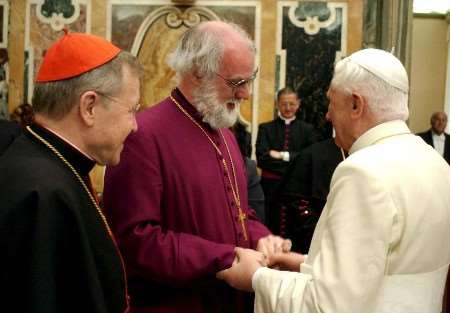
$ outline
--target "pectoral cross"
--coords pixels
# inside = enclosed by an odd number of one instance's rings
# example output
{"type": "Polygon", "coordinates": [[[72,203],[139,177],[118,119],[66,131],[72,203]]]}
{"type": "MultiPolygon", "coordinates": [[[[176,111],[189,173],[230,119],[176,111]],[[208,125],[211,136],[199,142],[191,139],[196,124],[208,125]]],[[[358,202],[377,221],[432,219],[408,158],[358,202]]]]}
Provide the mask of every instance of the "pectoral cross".
{"type": "Polygon", "coordinates": [[[246,231],[245,220],[247,219],[247,215],[239,208],[239,212],[238,219],[241,224],[243,231],[245,241],[246,240],[248,240],[247,229],[246,231]]]}

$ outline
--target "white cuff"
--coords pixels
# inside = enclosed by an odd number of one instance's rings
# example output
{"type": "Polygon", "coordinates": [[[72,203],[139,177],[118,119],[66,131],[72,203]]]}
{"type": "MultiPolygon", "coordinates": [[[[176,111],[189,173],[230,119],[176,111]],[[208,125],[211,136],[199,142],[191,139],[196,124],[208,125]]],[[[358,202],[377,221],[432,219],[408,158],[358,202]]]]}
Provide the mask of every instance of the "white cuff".
{"type": "Polygon", "coordinates": [[[261,270],[265,267],[261,267],[259,268],[255,271],[255,272],[252,277],[252,286],[253,290],[255,290],[256,282],[258,278],[261,274],[262,271],[261,270]]]}
{"type": "Polygon", "coordinates": [[[282,160],[286,162],[289,162],[290,160],[290,155],[288,151],[281,151],[280,153],[282,157],[282,160]]]}

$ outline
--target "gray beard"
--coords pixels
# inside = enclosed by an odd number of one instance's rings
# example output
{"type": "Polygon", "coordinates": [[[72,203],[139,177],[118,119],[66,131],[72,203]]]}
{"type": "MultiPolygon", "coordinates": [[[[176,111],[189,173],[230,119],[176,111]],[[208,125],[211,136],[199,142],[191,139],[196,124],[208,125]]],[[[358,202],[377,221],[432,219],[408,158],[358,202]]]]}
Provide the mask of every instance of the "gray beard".
{"type": "Polygon", "coordinates": [[[193,93],[193,105],[199,112],[202,116],[204,122],[209,124],[213,129],[228,128],[232,126],[237,122],[240,101],[234,99],[226,101],[225,103],[220,103],[218,100],[218,96],[215,88],[213,84],[207,81],[206,83],[197,88],[193,93]],[[227,110],[226,103],[231,102],[235,103],[235,108],[231,111],[227,110]]]}

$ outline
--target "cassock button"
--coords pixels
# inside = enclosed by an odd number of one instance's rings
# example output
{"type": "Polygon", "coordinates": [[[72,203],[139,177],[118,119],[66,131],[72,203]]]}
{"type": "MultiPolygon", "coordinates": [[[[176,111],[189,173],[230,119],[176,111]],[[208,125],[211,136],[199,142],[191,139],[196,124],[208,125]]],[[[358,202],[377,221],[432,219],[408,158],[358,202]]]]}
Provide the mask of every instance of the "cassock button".
{"type": "Polygon", "coordinates": [[[224,171],[224,176],[227,177],[228,176],[228,172],[226,171],[224,171]]]}
{"type": "Polygon", "coordinates": [[[233,201],[231,201],[231,206],[235,207],[233,206],[235,206],[235,202],[233,201]]]}
{"type": "Polygon", "coordinates": [[[226,187],[227,191],[231,191],[232,189],[230,185],[226,185],[226,187]]]}

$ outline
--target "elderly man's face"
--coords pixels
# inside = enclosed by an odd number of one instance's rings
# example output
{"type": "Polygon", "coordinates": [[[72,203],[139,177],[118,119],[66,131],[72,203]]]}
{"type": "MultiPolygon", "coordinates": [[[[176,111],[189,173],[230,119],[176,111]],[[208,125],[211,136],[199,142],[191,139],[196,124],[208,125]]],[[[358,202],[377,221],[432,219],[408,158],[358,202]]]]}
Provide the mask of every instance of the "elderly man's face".
{"type": "Polygon", "coordinates": [[[354,141],[354,137],[352,135],[352,125],[350,117],[352,109],[352,97],[339,91],[330,88],[327,93],[327,97],[329,98],[329,104],[328,111],[326,115],[327,120],[331,121],[335,130],[336,135],[335,140],[336,144],[348,152],[354,141]]]}
{"type": "Polygon", "coordinates": [[[296,93],[286,93],[288,94],[284,94],[280,95],[279,100],[278,98],[277,105],[278,109],[283,117],[288,119],[294,117],[300,106],[300,101],[298,98],[296,93]]]}
{"type": "Polygon", "coordinates": [[[193,101],[197,108],[203,116],[204,121],[208,123],[215,129],[227,127],[231,127],[236,122],[239,111],[239,105],[242,100],[250,99],[251,82],[256,74],[254,66],[255,54],[246,46],[237,42],[234,47],[227,48],[224,54],[222,63],[218,72],[214,74],[213,79],[205,79],[195,92],[193,101]]]}
{"type": "Polygon", "coordinates": [[[447,125],[447,116],[445,113],[441,112],[434,114],[431,120],[431,125],[434,132],[439,135],[443,133],[444,132],[447,125]]]}
{"type": "Polygon", "coordinates": [[[133,132],[137,131],[136,112],[139,107],[140,91],[140,82],[138,77],[131,73],[127,66],[123,66],[123,81],[121,91],[117,96],[103,96],[105,101],[109,101],[109,105],[103,105],[99,106],[100,113],[95,125],[98,137],[92,145],[93,156],[98,163],[104,165],[117,165],[120,160],[120,155],[123,149],[125,139],[133,132]]]}

